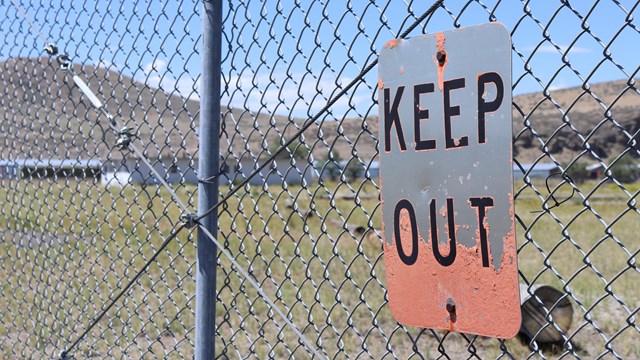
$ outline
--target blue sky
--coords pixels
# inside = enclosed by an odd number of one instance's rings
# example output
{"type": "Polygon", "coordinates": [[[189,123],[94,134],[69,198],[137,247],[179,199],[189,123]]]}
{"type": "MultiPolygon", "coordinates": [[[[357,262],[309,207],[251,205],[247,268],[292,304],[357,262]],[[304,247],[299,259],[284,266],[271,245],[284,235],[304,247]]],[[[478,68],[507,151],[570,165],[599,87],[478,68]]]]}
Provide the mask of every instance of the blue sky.
{"type": "MultiPolygon", "coordinates": [[[[294,1],[268,2],[253,1],[235,2],[233,14],[225,2],[225,39],[231,44],[232,52],[225,52],[223,75],[227,85],[223,103],[263,112],[307,116],[321,108],[338,86],[347,84],[371,61],[386,41],[395,37],[414,20],[406,14],[420,15],[430,5],[430,1],[414,1],[410,6],[404,1],[381,2],[378,8],[365,1],[321,0],[316,2],[302,1],[296,6],[294,1]]],[[[635,27],[640,25],[626,14],[630,9],[637,19],[640,15],[635,1],[590,0],[570,1],[570,6],[561,7],[560,1],[532,0],[525,3],[518,0],[488,1],[479,2],[446,1],[447,8],[454,16],[441,9],[428,22],[426,31],[433,32],[488,22],[490,13],[495,6],[494,17],[514,33],[512,40],[517,51],[513,53],[514,94],[518,94],[580,85],[587,78],[592,82],[625,79],[637,71],[640,35],[635,27]],[[572,67],[565,67],[562,61],[563,52],[572,67]],[[606,48],[611,59],[602,62],[606,48]],[[533,74],[525,74],[525,62],[533,74]]],[[[33,22],[41,28],[44,34],[77,62],[109,68],[166,91],[197,99],[197,80],[201,70],[199,58],[200,2],[181,1],[127,1],[117,5],[115,1],[56,2],[32,0],[30,5],[23,5],[33,22]]],[[[6,17],[1,30],[5,39],[0,52],[0,57],[42,55],[42,41],[21,17],[9,0],[4,0],[2,7],[6,17]]],[[[372,96],[378,75],[375,68],[366,78],[366,82],[336,104],[333,113],[356,117],[371,113],[372,96]]]]}

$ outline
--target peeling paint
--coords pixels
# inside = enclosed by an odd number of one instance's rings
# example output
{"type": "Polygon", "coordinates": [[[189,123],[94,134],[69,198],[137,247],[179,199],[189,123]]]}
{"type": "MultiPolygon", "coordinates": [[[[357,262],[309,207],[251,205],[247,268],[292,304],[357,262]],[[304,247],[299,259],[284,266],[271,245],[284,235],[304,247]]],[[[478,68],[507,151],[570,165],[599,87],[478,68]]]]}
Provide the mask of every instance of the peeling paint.
{"type": "Polygon", "coordinates": [[[461,332],[483,332],[488,336],[508,338],[516,334],[520,326],[519,296],[518,291],[508,291],[512,282],[517,281],[517,272],[515,260],[516,254],[515,238],[512,233],[506,236],[501,268],[496,272],[491,264],[489,268],[483,268],[477,245],[470,248],[458,244],[456,261],[448,267],[443,267],[433,258],[431,245],[419,236],[418,247],[418,259],[414,265],[406,266],[399,258],[395,245],[384,244],[385,263],[395,272],[387,274],[388,280],[389,296],[395,300],[390,303],[391,310],[397,320],[405,325],[416,326],[426,323],[433,323],[435,328],[461,332]],[[456,322],[450,322],[449,314],[444,306],[433,308],[433,304],[444,304],[448,298],[455,299],[456,307],[456,322]],[[502,275],[505,274],[514,275],[515,279],[502,275]],[[414,309],[423,309],[423,311],[414,311],[414,309]]]}
{"type": "Polygon", "coordinates": [[[381,78],[379,78],[378,81],[378,88],[382,90],[383,88],[384,90],[384,84],[381,78]]]}
{"type": "MultiPolygon", "coordinates": [[[[446,66],[448,63],[449,56],[446,56],[445,61],[441,66],[434,54],[434,61],[437,67],[438,71],[438,86],[441,92],[443,91],[444,77],[444,71],[446,66]]],[[[445,36],[443,32],[435,33],[436,43],[436,47],[438,52],[442,52],[447,55],[445,48],[444,49],[444,45],[446,41],[445,36]]]]}
{"type": "Polygon", "coordinates": [[[387,48],[392,49],[399,45],[401,40],[399,39],[393,39],[388,41],[387,41],[384,46],[384,48],[387,48]]]}

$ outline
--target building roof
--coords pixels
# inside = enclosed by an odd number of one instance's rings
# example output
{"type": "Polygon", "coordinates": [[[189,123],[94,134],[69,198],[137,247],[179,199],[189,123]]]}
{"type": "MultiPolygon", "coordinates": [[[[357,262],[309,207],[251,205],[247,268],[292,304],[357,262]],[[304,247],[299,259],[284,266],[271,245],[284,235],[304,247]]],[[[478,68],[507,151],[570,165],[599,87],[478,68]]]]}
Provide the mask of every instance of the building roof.
{"type": "Polygon", "coordinates": [[[604,169],[604,167],[603,165],[599,163],[595,163],[587,166],[584,168],[588,171],[593,171],[599,169],[604,169]]]}
{"type": "Polygon", "coordinates": [[[553,163],[523,163],[518,166],[517,164],[513,164],[513,170],[516,171],[516,170],[520,171],[521,167],[525,172],[531,169],[533,170],[531,171],[550,171],[558,169],[557,165],[553,163]]]}
{"type": "Polygon", "coordinates": [[[29,158],[27,159],[0,159],[0,166],[16,166],[32,168],[57,168],[61,169],[84,168],[102,168],[102,161],[95,159],[35,159],[29,158]]]}

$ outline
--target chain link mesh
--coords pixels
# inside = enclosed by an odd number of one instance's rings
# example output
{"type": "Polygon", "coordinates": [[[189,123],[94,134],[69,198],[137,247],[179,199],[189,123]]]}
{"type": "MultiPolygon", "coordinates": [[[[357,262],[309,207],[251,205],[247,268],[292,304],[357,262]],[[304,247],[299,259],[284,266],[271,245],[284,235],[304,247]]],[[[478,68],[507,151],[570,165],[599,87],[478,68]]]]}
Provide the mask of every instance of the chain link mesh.
{"type": "MultiPolygon", "coordinates": [[[[219,175],[221,197],[237,190],[219,209],[218,243],[226,250],[219,255],[216,333],[211,335],[220,358],[308,358],[319,355],[329,358],[640,358],[638,312],[640,308],[638,258],[638,144],[640,92],[635,82],[640,66],[632,54],[640,43],[637,1],[447,1],[424,19],[419,19],[432,3],[397,0],[361,2],[318,0],[300,2],[231,0],[223,3],[222,101],[219,175]],[[417,24],[409,36],[488,22],[501,21],[511,33],[513,44],[514,168],[519,271],[523,291],[542,312],[539,330],[508,341],[398,325],[388,307],[382,249],[378,170],[377,74],[365,71],[385,43],[417,24]],[[319,118],[241,189],[236,188],[314,116],[319,118]],[[551,285],[563,294],[551,305],[536,294],[540,285],[551,285]],[[569,303],[573,309],[568,330],[553,311],[569,303]],[[354,84],[325,111],[320,110],[356,79],[354,84]],[[544,340],[551,333],[557,335],[554,342],[544,340]]],[[[201,4],[190,2],[45,2],[41,0],[15,0],[1,3],[0,90],[0,358],[56,357],[66,351],[77,358],[191,358],[194,353],[195,236],[192,229],[182,229],[164,249],[163,243],[183,222],[182,214],[197,207],[197,182],[201,4]],[[131,147],[116,147],[120,135],[109,126],[110,114],[120,127],[131,127],[131,147]],[[71,59],[70,72],[44,51],[45,40],[71,59]],[[81,78],[105,107],[102,112],[76,84],[73,74],[81,78]]]]}

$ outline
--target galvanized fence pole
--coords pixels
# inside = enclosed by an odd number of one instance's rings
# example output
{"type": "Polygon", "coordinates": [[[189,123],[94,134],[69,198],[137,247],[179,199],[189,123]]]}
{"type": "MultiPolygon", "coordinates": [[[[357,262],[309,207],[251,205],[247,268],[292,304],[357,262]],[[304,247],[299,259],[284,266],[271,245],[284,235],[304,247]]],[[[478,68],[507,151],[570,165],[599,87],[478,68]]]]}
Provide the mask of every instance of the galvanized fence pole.
{"type": "MultiPolygon", "coordinates": [[[[218,192],[218,184],[216,176],[219,167],[220,90],[221,58],[222,6],[221,0],[203,0],[202,27],[202,43],[201,58],[202,68],[200,90],[199,158],[199,179],[215,179],[211,181],[200,181],[198,189],[198,211],[200,215],[217,202],[218,192]]],[[[203,232],[199,230],[197,240],[196,306],[195,359],[214,359],[217,249],[214,244],[203,232]]],[[[205,228],[216,237],[218,219],[217,212],[213,212],[200,221],[200,226],[205,228]]]]}

